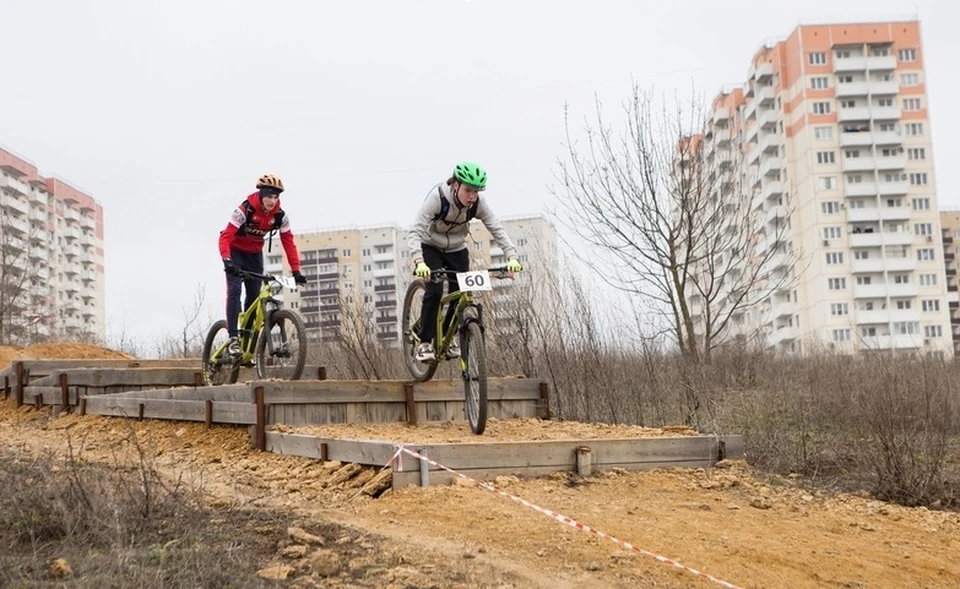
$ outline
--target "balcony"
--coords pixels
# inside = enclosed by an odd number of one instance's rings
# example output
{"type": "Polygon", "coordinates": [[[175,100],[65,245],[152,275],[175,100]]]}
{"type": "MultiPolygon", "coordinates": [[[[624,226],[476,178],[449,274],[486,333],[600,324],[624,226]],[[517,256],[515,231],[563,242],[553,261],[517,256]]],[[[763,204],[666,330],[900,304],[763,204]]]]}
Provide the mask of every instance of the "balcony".
{"type": "Polygon", "coordinates": [[[915,256],[911,257],[889,258],[883,258],[887,272],[907,272],[916,270],[918,263],[915,256]]]}
{"type": "Polygon", "coordinates": [[[62,215],[65,220],[72,222],[79,223],[80,215],[79,210],[71,208],[65,208],[62,215]]]}
{"type": "Polygon", "coordinates": [[[96,221],[94,217],[90,216],[82,216],[80,226],[91,231],[94,231],[96,227],[96,221]]]}
{"type": "Polygon", "coordinates": [[[0,223],[4,230],[8,229],[15,233],[18,233],[22,235],[27,235],[29,232],[29,224],[26,218],[21,219],[13,216],[9,216],[2,219],[2,223],[0,223]]]}
{"type": "Polygon", "coordinates": [[[840,133],[840,145],[844,147],[857,146],[869,146],[873,144],[875,140],[873,132],[865,132],[845,131],[840,133]]]}
{"type": "Polygon", "coordinates": [[[851,108],[840,108],[838,112],[838,120],[841,122],[856,121],[867,121],[871,119],[871,109],[867,107],[855,107],[851,108]]]}
{"type": "Polygon", "coordinates": [[[853,294],[855,299],[875,299],[886,298],[887,294],[887,285],[883,284],[878,284],[874,285],[855,285],[853,288],[853,294]]]}
{"type": "Polygon", "coordinates": [[[723,107],[714,110],[713,115],[713,120],[714,124],[719,124],[727,122],[730,118],[730,114],[729,109],[723,107]]]}
{"type": "Polygon", "coordinates": [[[774,72],[772,63],[767,62],[756,65],[753,69],[752,77],[758,81],[760,81],[771,77],[774,72]]]}
{"type": "Polygon", "coordinates": [[[381,292],[396,291],[396,284],[387,284],[385,285],[374,285],[374,292],[381,292]]]}
{"type": "Polygon", "coordinates": [[[886,96],[898,94],[899,86],[897,82],[893,81],[871,81],[869,87],[871,96],[886,96]]]}
{"type": "Polygon", "coordinates": [[[28,186],[22,182],[14,178],[0,174],[0,188],[6,188],[17,194],[23,196],[27,196],[30,194],[30,190],[28,186]]]}
{"type": "Polygon", "coordinates": [[[915,284],[887,284],[886,286],[888,295],[892,298],[905,298],[916,297],[919,293],[919,287],[915,284]]]}
{"type": "Polygon", "coordinates": [[[770,344],[776,346],[780,344],[798,339],[798,330],[794,327],[782,327],[777,329],[768,336],[770,344]]]}
{"type": "Polygon", "coordinates": [[[866,70],[867,61],[865,56],[837,57],[834,54],[833,59],[833,66],[834,72],[851,72],[866,70]]]}
{"type": "Polygon", "coordinates": [[[771,308],[770,316],[773,320],[790,317],[793,313],[792,304],[787,302],[783,302],[773,301],[771,308]]]}
{"type": "Polygon", "coordinates": [[[724,145],[728,144],[731,140],[731,133],[729,129],[722,129],[716,131],[714,135],[715,142],[720,145],[724,145]]]}
{"type": "Polygon", "coordinates": [[[768,224],[778,221],[782,222],[789,217],[789,211],[785,205],[778,205],[773,207],[772,207],[765,212],[765,223],[768,224]]]}
{"type": "Polygon", "coordinates": [[[890,156],[886,157],[880,157],[876,158],[876,168],[882,171],[897,170],[903,170],[906,166],[906,158],[902,156],[890,156]]]}
{"type": "Polygon", "coordinates": [[[879,194],[883,196],[899,196],[906,195],[908,192],[909,186],[907,182],[881,182],[879,185],[879,194]]]}
{"type": "Polygon", "coordinates": [[[880,208],[876,207],[871,207],[867,208],[847,208],[847,221],[851,223],[876,222],[880,222],[880,208]]]}
{"type": "Polygon", "coordinates": [[[879,324],[890,324],[891,318],[889,310],[883,309],[881,310],[857,310],[856,315],[856,324],[860,325],[879,324]]]}
{"type": "Polygon", "coordinates": [[[26,216],[29,214],[30,208],[29,204],[26,200],[22,200],[14,196],[8,195],[0,191],[0,204],[4,208],[17,214],[26,216]]]}
{"type": "Polygon", "coordinates": [[[765,200],[770,199],[779,199],[783,193],[783,187],[781,181],[766,181],[763,185],[761,191],[762,198],[765,200]]]}
{"type": "Polygon", "coordinates": [[[778,133],[770,132],[765,134],[759,139],[758,148],[764,152],[778,151],[779,147],[783,146],[783,139],[778,133]]]}
{"type": "Polygon", "coordinates": [[[885,207],[882,209],[883,221],[898,221],[909,220],[911,217],[911,213],[912,209],[904,206],[898,207],[885,207]]]}
{"type": "Polygon", "coordinates": [[[759,118],[758,121],[759,126],[767,129],[771,129],[775,128],[780,118],[780,113],[772,108],[762,113],[759,118]]]}
{"type": "Polygon", "coordinates": [[[872,133],[874,142],[879,146],[897,146],[902,144],[902,136],[899,131],[877,131],[872,133]]]}
{"type": "Polygon", "coordinates": [[[385,252],[383,253],[374,253],[371,258],[374,263],[381,262],[391,262],[396,260],[396,256],[394,252],[385,252]]]}
{"type": "Polygon", "coordinates": [[[892,55],[888,55],[886,56],[870,56],[866,57],[866,64],[868,70],[875,71],[884,71],[895,70],[897,65],[896,58],[892,55]]]}
{"type": "Polygon", "coordinates": [[[396,274],[396,270],[393,268],[384,268],[382,269],[376,269],[372,271],[372,276],[376,278],[393,276],[396,274]]]}
{"type": "Polygon", "coordinates": [[[901,112],[899,107],[893,106],[888,106],[886,107],[873,107],[870,109],[873,120],[899,120],[901,117],[901,112]]]}
{"type": "Polygon", "coordinates": [[[755,92],[755,100],[762,105],[768,106],[772,105],[775,101],[777,94],[774,87],[770,85],[761,85],[763,86],[758,86],[755,92]]]}
{"type": "Polygon", "coordinates": [[[850,197],[867,197],[876,196],[878,193],[878,185],[874,182],[862,182],[858,183],[847,183],[844,189],[845,196],[850,197]]]}
{"type": "Polygon", "coordinates": [[[921,347],[923,339],[919,334],[912,335],[908,334],[900,334],[896,335],[881,335],[863,338],[863,344],[870,349],[882,350],[899,349],[917,349],[921,347]]]}
{"type": "Polygon", "coordinates": [[[782,161],[777,157],[766,157],[761,163],[759,172],[761,176],[770,176],[779,173],[782,166],[782,161]]]}
{"type": "Polygon", "coordinates": [[[860,96],[866,96],[869,94],[868,89],[868,82],[848,82],[846,83],[838,83],[835,87],[837,97],[860,96]]]}
{"type": "Polygon", "coordinates": [[[876,169],[876,163],[875,158],[869,156],[865,157],[843,157],[841,166],[843,171],[846,172],[867,171],[871,172],[876,169]]]}

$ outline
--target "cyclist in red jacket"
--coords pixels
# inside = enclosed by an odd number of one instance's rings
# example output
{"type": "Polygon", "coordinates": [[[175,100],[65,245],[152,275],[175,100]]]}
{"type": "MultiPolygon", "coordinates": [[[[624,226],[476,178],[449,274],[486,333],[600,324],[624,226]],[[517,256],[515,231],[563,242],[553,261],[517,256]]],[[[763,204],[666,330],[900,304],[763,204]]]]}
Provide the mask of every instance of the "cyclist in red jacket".
{"type": "Polygon", "coordinates": [[[226,301],[226,318],[229,337],[228,353],[234,356],[242,355],[239,339],[238,318],[240,311],[241,286],[245,291],[244,309],[248,309],[258,296],[262,284],[261,280],[243,273],[248,272],[263,274],[264,263],[263,256],[264,237],[278,231],[282,246],[297,284],[305,284],[308,280],[300,273],[300,259],[288,218],[280,205],[280,194],[285,190],[281,178],[267,174],[259,178],[256,185],[258,191],[251,194],[233,211],[225,229],[220,232],[219,247],[227,282],[226,301]]]}

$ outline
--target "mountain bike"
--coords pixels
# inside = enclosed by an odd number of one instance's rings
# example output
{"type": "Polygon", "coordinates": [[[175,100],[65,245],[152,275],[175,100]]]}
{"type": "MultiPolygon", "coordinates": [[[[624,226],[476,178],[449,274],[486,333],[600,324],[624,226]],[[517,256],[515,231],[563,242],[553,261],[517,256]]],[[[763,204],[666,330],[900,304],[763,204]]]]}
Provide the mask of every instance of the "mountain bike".
{"type": "Polygon", "coordinates": [[[432,271],[429,280],[439,282],[450,277],[457,277],[460,289],[441,298],[437,319],[435,354],[436,359],[421,363],[416,357],[416,350],[421,342],[419,334],[422,299],[427,283],[421,278],[414,279],[408,287],[404,299],[402,314],[402,351],[405,364],[413,378],[418,382],[426,382],[433,377],[441,361],[452,359],[449,355],[449,348],[455,337],[459,336],[461,352],[459,366],[464,384],[465,398],[465,413],[473,432],[478,435],[484,432],[487,416],[487,383],[483,312],[482,304],[476,300],[474,292],[492,289],[490,274],[497,278],[506,278],[511,276],[504,266],[483,270],[460,272],[442,269],[432,271]],[[453,316],[444,329],[445,315],[452,304],[453,316]]]}
{"type": "Polygon", "coordinates": [[[226,321],[222,319],[215,322],[209,330],[204,343],[202,357],[202,371],[204,382],[208,385],[218,385],[238,382],[240,367],[255,365],[259,379],[276,378],[299,380],[306,362],[307,346],[306,328],[301,318],[294,311],[282,308],[283,288],[296,291],[296,283],[292,277],[275,276],[244,271],[240,276],[257,278],[264,281],[257,298],[252,305],[238,315],[239,336],[242,356],[232,356],[226,351],[229,340],[226,321]]]}

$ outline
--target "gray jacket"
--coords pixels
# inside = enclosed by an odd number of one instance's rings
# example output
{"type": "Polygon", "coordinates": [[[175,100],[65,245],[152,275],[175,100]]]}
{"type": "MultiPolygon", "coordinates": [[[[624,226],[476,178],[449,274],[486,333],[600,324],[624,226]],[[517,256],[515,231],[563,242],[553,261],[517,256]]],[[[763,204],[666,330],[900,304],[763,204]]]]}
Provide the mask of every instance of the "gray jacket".
{"type": "MultiPolygon", "coordinates": [[[[467,208],[461,207],[450,191],[450,187],[442,183],[430,190],[419,211],[414,225],[409,233],[408,244],[411,257],[414,263],[423,260],[421,244],[429,244],[446,253],[459,251],[467,247],[466,240],[469,233],[469,223],[467,219],[467,208]],[[451,204],[444,219],[433,220],[441,213],[441,191],[451,204]]],[[[484,224],[502,250],[507,259],[517,257],[517,250],[498,219],[481,194],[477,202],[476,217],[484,224]]]]}

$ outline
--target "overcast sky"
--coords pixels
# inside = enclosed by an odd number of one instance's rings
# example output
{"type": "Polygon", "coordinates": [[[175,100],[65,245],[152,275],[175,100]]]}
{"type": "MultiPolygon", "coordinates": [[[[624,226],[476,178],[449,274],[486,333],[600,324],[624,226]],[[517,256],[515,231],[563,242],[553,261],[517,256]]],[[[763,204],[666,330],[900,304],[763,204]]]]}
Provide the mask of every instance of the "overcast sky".
{"type": "Polygon", "coordinates": [[[957,146],[960,39],[955,27],[960,10],[953,1],[823,0],[783,3],[755,0],[649,2],[637,0],[435,0],[269,1],[0,0],[0,76],[0,144],[37,165],[43,175],[57,175],[97,198],[105,210],[108,340],[119,328],[143,341],[167,333],[202,284],[211,314],[221,313],[224,286],[216,240],[230,213],[264,172],[280,175],[288,189],[281,200],[297,233],[335,227],[410,222],[429,187],[447,177],[454,162],[470,158],[489,168],[490,180],[486,197],[500,216],[538,214],[553,207],[548,189],[562,149],[564,102],[578,119],[591,113],[594,92],[612,106],[628,96],[632,79],[660,91],[714,95],[722,86],[744,83],[751,58],[764,41],[785,37],[798,23],[921,18],[940,206],[960,206],[960,150],[957,146]]]}

